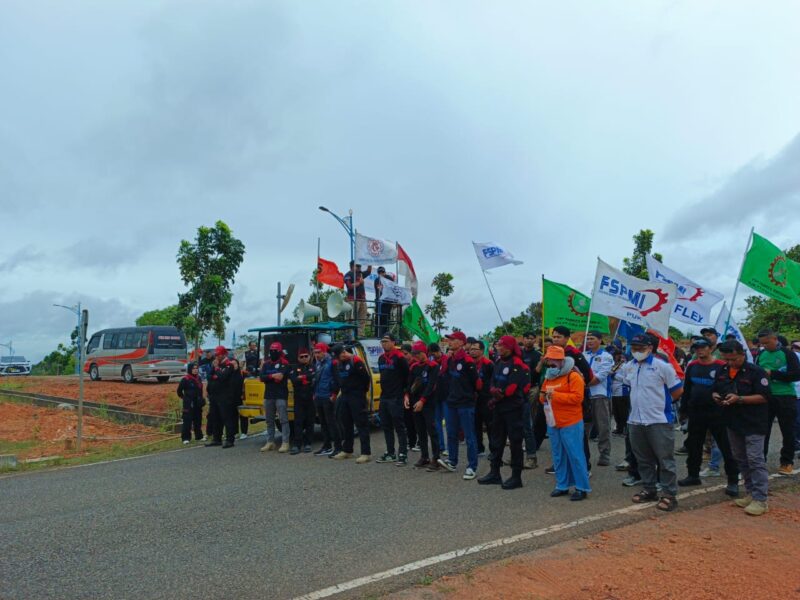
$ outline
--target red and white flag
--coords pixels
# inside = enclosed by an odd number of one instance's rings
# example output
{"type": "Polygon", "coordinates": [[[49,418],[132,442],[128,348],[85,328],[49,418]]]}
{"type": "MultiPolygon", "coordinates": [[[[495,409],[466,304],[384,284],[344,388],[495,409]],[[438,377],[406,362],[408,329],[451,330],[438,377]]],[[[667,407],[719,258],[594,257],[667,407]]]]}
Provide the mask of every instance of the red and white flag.
{"type": "Polygon", "coordinates": [[[418,282],[415,270],[411,259],[399,243],[397,243],[397,248],[398,272],[405,277],[406,287],[410,289],[414,297],[417,297],[418,287],[418,282]]]}

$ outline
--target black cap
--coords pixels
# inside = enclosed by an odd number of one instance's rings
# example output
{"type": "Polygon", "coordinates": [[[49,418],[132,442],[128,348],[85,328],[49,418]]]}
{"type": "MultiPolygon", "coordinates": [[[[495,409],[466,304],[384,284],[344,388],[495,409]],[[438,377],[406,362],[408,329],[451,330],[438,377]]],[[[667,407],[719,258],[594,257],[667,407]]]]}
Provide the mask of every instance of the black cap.
{"type": "Polygon", "coordinates": [[[711,348],[711,342],[704,338],[701,338],[701,339],[694,341],[691,346],[693,348],[707,347],[711,348]]]}
{"type": "Polygon", "coordinates": [[[588,336],[591,336],[601,340],[601,344],[603,339],[603,335],[601,332],[594,330],[588,332],[588,336]]]}
{"type": "Polygon", "coordinates": [[[630,342],[630,346],[631,345],[653,346],[653,338],[646,334],[638,334],[633,337],[630,342]]]}
{"type": "Polygon", "coordinates": [[[344,350],[344,346],[341,344],[336,343],[331,349],[331,353],[334,357],[338,357],[339,354],[344,350]]]}
{"type": "Polygon", "coordinates": [[[397,342],[397,338],[393,334],[389,333],[382,335],[381,341],[388,341],[397,342]]]}
{"type": "Polygon", "coordinates": [[[704,335],[707,333],[712,333],[718,337],[720,335],[718,331],[713,327],[706,327],[701,329],[700,334],[704,335]]]}

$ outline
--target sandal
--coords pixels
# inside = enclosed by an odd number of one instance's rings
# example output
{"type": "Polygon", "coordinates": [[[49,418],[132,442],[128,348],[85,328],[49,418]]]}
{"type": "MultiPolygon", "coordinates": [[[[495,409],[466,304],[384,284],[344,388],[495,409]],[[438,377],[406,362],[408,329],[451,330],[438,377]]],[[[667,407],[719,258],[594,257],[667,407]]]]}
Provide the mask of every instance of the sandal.
{"type": "Polygon", "coordinates": [[[658,500],[658,495],[656,491],[649,491],[643,490],[631,496],[633,503],[639,504],[648,502],[652,502],[658,500]]]}
{"type": "Polygon", "coordinates": [[[678,500],[674,497],[666,496],[661,497],[656,506],[656,508],[662,511],[669,512],[674,511],[678,504],[678,500]]]}

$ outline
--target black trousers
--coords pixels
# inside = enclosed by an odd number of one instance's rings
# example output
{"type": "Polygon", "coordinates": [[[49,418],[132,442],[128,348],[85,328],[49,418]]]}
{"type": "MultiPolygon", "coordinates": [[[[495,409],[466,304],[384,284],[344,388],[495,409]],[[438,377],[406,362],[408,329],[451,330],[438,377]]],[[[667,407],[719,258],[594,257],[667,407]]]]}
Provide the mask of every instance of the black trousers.
{"type": "Polygon", "coordinates": [[[625,432],[630,410],[630,396],[614,396],[612,399],[612,412],[615,423],[614,433],[621,434],[625,432]]]}
{"type": "Polygon", "coordinates": [[[416,426],[416,420],[414,416],[413,409],[404,409],[404,423],[406,428],[407,438],[407,443],[409,448],[416,446],[419,442],[419,433],[416,426]]]}
{"type": "Polygon", "coordinates": [[[313,398],[306,398],[302,399],[295,396],[294,401],[293,441],[293,445],[298,448],[302,448],[304,444],[304,439],[306,444],[310,443],[313,438],[316,409],[314,405],[313,398]]]}
{"type": "Polygon", "coordinates": [[[479,453],[485,452],[486,448],[483,441],[484,435],[485,430],[488,437],[491,438],[491,428],[492,412],[489,408],[488,403],[488,399],[482,398],[478,398],[476,403],[475,420],[475,427],[477,447],[479,453]]]}
{"type": "Polygon", "coordinates": [[[536,451],[538,451],[547,436],[547,426],[543,407],[540,402],[537,401],[533,403],[534,418],[533,421],[533,432],[536,445],[536,451]]]}
{"type": "Polygon", "coordinates": [[[794,429],[797,416],[796,396],[782,395],[773,395],[769,402],[769,425],[765,439],[764,452],[766,457],[768,453],[771,431],[775,418],[777,417],[780,430],[783,438],[780,453],[780,465],[793,465],[794,454],[795,450],[795,433],[794,429]]]}
{"type": "Polygon", "coordinates": [[[335,414],[335,406],[334,402],[327,399],[315,399],[315,403],[317,411],[317,415],[320,421],[323,437],[323,448],[329,448],[333,447],[337,451],[341,450],[341,435],[335,414]]]}
{"type": "Polygon", "coordinates": [[[405,410],[403,404],[403,400],[399,398],[381,398],[379,413],[381,424],[385,439],[386,445],[386,452],[390,454],[395,454],[395,448],[394,437],[396,433],[398,439],[399,449],[399,454],[408,455],[408,447],[405,420],[405,410]]]}
{"type": "Polygon", "coordinates": [[[739,474],[738,466],[732,455],[726,426],[720,409],[710,408],[696,409],[690,406],[688,416],[688,436],[685,443],[688,452],[686,463],[688,475],[692,477],[698,477],[702,463],[703,451],[707,433],[710,431],[723,457],[728,483],[737,483],[739,474]]]}
{"type": "Polygon", "coordinates": [[[422,411],[413,413],[418,437],[418,441],[421,451],[421,459],[436,461],[440,458],[440,452],[439,441],[436,426],[436,408],[434,400],[429,400],[423,407],[422,411]],[[428,450],[428,442],[430,439],[430,454],[428,450]]]}
{"type": "Polygon", "coordinates": [[[499,411],[495,409],[492,416],[489,440],[491,455],[491,467],[493,471],[499,471],[502,461],[503,451],[508,438],[510,448],[512,473],[519,475],[523,467],[523,453],[522,444],[524,435],[523,426],[523,406],[499,411]]]}
{"type": "Polygon", "coordinates": [[[625,440],[625,460],[629,463],[628,474],[638,480],[642,479],[641,478],[638,468],[638,461],[631,447],[629,432],[626,431],[625,440]]]}
{"type": "Polygon", "coordinates": [[[342,448],[343,452],[352,454],[354,450],[354,427],[357,429],[360,443],[361,455],[371,455],[367,403],[367,398],[363,397],[340,397],[336,403],[336,411],[338,420],[343,437],[342,448]]]}
{"type": "Polygon", "coordinates": [[[209,401],[209,421],[213,420],[212,434],[214,442],[221,442],[224,428],[225,438],[227,442],[233,443],[235,438],[238,416],[238,406],[236,403],[227,401],[223,399],[216,399],[212,397],[209,401]]]}
{"type": "Polygon", "coordinates": [[[195,439],[199,440],[203,437],[202,430],[202,407],[199,402],[184,398],[182,402],[183,406],[182,411],[182,418],[181,439],[185,441],[191,440],[193,429],[195,435],[195,439]]]}
{"type": "Polygon", "coordinates": [[[238,425],[238,429],[239,433],[246,435],[249,430],[249,418],[247,417],[239,416],[238,425]]]}

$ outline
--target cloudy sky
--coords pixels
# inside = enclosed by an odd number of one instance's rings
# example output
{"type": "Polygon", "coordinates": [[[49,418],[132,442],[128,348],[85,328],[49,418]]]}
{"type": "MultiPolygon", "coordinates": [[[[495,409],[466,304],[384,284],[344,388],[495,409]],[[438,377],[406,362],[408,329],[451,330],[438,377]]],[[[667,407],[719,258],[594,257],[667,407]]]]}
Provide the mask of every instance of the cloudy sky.
{"type": "Polygon", "coordinates": [[[91,310],[91,329],[131,324],[142,311],[172,304],[181,288],[175,258],[179,240],[192,238],[198,226],[223,219],[246,245],[247,255],[236,281],[230,328],[238,332],[275,322],[275,283],[306,285],[320,236],[323,256],[344,264],[349,255],[346,236],[330,216],[316,210],[322,204],[343,215],[352,207],[356,228],[370,235],[401,240],[420,274],[422,304],[431,300],[430,279],[441,270],[455,275],[450,322],[472,333],[486,332],[498,322],[469,241],[501,241],[526,264],[494,270],[489,277],[507,319],[541,296],[540,275],[589,290],[597,256],[616,266],[632,251],[631,237],[641,228],[651,228],[667,265],[730,297],[750,226],[784,247],[800,242],[800,35],[800,7],[792,1],[529,2],[409,1],[219,2],[4,0],[0,5],[0,223],[0,343],[12,340],[17,351],[37,360],[67,338],[75,317],[50,305],[81,302],[91,310]]]}

